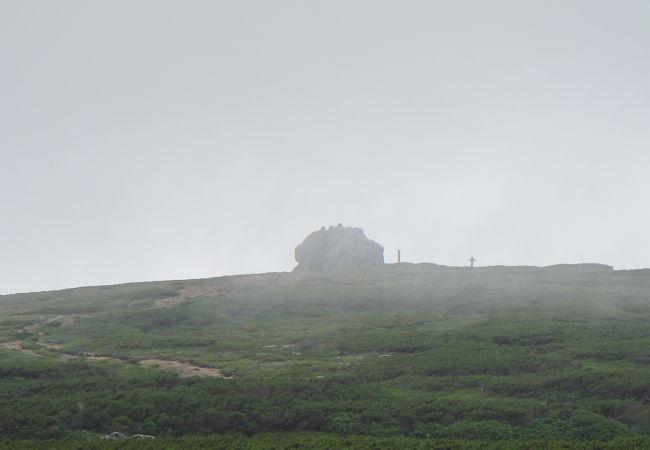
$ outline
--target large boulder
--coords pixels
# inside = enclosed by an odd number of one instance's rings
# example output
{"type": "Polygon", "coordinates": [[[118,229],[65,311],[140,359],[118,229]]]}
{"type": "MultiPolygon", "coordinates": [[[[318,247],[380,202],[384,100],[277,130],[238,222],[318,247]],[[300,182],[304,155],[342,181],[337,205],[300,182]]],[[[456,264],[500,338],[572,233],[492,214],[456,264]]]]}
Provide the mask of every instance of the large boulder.
{"type": "Polygon", "coordinates": [[[361,228],[345,227],[340,224],[327,228],[323,227],[307,236],[303,242],[295,248],[295,257],[298,264],[293,271],[329,271],[379,265],[384,264],[383,247],[376,242],[367,238],[361,228]]]}

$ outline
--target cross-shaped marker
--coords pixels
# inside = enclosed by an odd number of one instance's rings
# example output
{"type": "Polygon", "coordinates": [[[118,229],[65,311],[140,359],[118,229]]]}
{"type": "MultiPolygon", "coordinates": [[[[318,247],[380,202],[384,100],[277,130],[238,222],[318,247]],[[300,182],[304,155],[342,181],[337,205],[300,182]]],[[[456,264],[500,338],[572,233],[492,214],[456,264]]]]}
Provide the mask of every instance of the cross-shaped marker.
{"type": "Polygon", "coordinates": [[[474,267],[474,262],[477,260],[473,257],[472,257],[469,259],[470,263],[470,267],[474,267]]]}

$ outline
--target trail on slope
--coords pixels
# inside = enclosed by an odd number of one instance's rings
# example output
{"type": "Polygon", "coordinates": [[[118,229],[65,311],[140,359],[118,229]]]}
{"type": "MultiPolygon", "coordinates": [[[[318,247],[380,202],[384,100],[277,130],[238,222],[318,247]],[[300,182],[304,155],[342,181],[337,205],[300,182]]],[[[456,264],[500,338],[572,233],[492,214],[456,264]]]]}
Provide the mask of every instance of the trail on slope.
{"type": "MultiPolygon", "coordinates": [[[[182,377],[212,377],[228,379],[235,378],[231,376],[225,376],[219,369],[210,367],[204,367],[185,362],[163,359],[150,358],[146,359],[136,360],[138,364],[147,367],[158,368],[166,370],[172,370],[182,377]]],[[[91,360],[113,360],[123,362],[128,360],[109,356],[89,354],[79,355],[58,351],[63,347],[59,344],[55,344],[39,342],[38,344],[48,349],[57,351],[61,359],[66,360],[79,357],[91,360]]],[[[46,357],[42,353],[36,350],[25,348],[21,341],[8,341],[6,342],[0,342],[0,349],[19,351],[25,354],[40,357],[46,357]]]]}
{"type": "Polygon", "coordinates": [[[0,343],[0,348],[5,349],[19,351],[25,354],[36,356],[44,356],[34,350],[28,349],[23,347],[22,342],[18,341],[9,341],[0,343]]]}

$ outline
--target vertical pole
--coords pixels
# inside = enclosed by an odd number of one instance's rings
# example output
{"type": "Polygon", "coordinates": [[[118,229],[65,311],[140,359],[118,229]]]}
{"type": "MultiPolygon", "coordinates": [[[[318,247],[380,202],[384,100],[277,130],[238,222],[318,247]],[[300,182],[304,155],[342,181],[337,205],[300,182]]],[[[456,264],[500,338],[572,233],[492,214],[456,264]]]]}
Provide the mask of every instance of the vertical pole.
{"type": "Polygon", "coordinates": [[[401,261],[401,252],[399,248],[397,251],[397,262],[400,263],[401,261]]]}

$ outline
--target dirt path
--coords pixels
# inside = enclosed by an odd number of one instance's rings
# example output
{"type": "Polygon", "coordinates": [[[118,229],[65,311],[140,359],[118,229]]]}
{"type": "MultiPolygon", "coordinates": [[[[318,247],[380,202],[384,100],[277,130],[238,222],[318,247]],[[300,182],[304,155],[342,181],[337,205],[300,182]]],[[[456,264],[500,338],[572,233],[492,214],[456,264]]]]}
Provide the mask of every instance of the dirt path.
{"type": "Polygon", "coordinates": [[[12,341],[0,343],[0,348],[19,351],[25,354],[36,356],[42,356],[36,350],[27,349],[23,347],[22,342],[18,341],[12,341]]]}
{"type": "MultiPolygon", "coordinates": [[[[172,360],[158,359],[145,359],[137,361],[139,364],[148,367],[156,367],[167,370],[173,370],[183,377],[190,377],[194,376],[203,377],[212,377],[229,379],[235,377],[226,377],[219,369],[199,366],[189,363],[172,360]]],[[[0,342],[0,349],[4,349],[17,351],[34,356],[45,357],[41,353],[35,350],[24,348],[22,342],[18,341],[11,341],[7,342],[0,342]]],[[[126,361],[121,359],[108,356],[99,356],[88,354],[84,356],[59,351],[61,360],[67,360],[80,357],[91,360],[105,360],[126,361]]],[[[62,348],[62,345],[56,344],[39,342],[39,345],[52,350],[58,350],[62,348]]]]}

